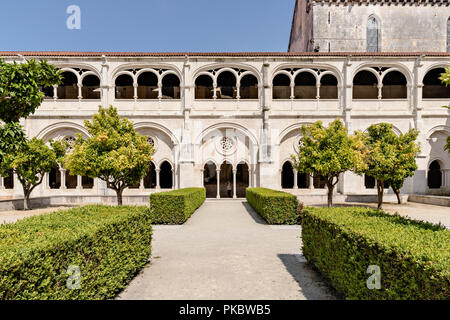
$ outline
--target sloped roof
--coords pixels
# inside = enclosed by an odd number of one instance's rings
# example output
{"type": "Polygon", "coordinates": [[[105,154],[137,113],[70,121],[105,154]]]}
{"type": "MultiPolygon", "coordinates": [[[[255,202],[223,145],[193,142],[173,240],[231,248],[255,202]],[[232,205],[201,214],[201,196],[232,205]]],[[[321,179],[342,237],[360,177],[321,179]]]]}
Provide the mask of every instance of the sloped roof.
{"type": "Polygon", "coordinates": [[[370,56],[391,57],[389,56],[410,57],[423,55],[430,56],[439,56],[446,57],[450,56],[450,52],[94,52],[60,51],[0,51],[0,56],[4,57],[8,57],[21,55],[25,57],[103,57],[101,56],[110,57],[183,57],[187,56],[192,57],[330,57],[355,56],[361,57],[370,56]]]}

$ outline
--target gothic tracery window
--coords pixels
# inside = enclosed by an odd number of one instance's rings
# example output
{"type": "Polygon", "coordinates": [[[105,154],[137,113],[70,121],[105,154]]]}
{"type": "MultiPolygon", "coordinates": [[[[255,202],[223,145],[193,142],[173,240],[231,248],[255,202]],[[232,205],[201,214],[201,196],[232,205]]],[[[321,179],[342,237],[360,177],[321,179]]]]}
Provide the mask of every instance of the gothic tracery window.
{"type": "Polygon", "coordinates": [[[450,52],[450,17],[447,21],[447,52],[450,52]]]}
{"type": "Polygon", "coordinates": [[[366,36],[367,42],[367,52],[378,52],[379,50],[379,27],[378,22],[375,17],[369,17],[367,24],[367,38],[366,36]]]}

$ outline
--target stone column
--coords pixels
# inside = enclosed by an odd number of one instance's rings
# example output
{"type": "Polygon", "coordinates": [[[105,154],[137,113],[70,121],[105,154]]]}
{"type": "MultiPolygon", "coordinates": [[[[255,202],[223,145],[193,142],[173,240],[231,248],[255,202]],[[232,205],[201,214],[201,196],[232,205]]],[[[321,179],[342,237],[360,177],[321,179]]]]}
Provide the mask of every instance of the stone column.
{"type": "Polygon", "coordinates": [[[78,99],[81,100],[82,100],[83,96],[82,98],[82,89],[83,85],[80,83],[78,83],[78,99]]]}
{"type": "Polygon", "coordinates": [[[298,174],[296,170],[294,168],[293,170],[294,180],[294,184],[293,189],[298,189],[298,174]]]}
{"type": "Polygon", "coordinates": [[[236,189],[236,185],[237,181],[236,180],[236,176],[237,170],[235,169],[233,169],[233,199],[236,199],[237,198],[236,189]]]}
{"type": "Polygon", "coordinates": [[[309,179],[309,189],[312,190],[314,189],[314,180],[313,175],[310,174],[308,175],[309,179]]]}
{"type": "Polygon", "coordinates": [[[175,171],[172,167],[172,189],[174,190],[176,189],[176,185],[175,180],[176,182],[176,176],[175,171]]]}
{"type": "Polygon", "coordinates": [[[199,170],[201,171],[201,185],[200,183],[201,187],[204,187],[204,169],[199,170]]]}
{"type": "Polygon", "coordinates": [[[76,189],[83,189],[82,184],[82,176],[77,176],[77,185],[76,189]]]}
{"type": "Polygon", "coordinates": [[[49,185],[50,177],[50,173],[48,172],[46,173],[45,174],[43,183],[44,189],[50,189],[50,183],[49,185]]]}
{"type": "Polygon", "coordinates": [[[219,199],[220,199],[220,169],[216,169],[216,173],[217,189],[217,194],[216,198],[219,199]]]}
{"type": "Polygon", "coordinates": [[[136,101],[138,98],[138,93],[137,91],[138,85],[137,83],[133,83],[134,92],[133,97],[134,100],[136,101]]]}
{"type": "Polygon", "coordinates": [[[320,98],[320,89],[321,85],[320,82],[316,84],[316,99],[319,100],[320,98]]]}
{"type": "Polygon", "coordinates": [[[217,84],[215,81],[213,84],[213,99],[216,100],[217,98],[217,84]]]}
{"type": "Polygon", "coordinates": [[[160,187],[160,171],[161,171],[159,168],[155,170],[156,172],[156,189],[158,189],[159,191],[160,187]]]}
{"type": "Polygon", "coordinates": [[[1,175],[0,178],[0,190],[4,190],[5,189],[4,184],[4,179],[1,175]]]}
{"type": "Polygon", "coordinates": [[[295,99],[295,84],[294,80],[292,80],[290,86],[291,93],[290,98],[290,99],[294,100],[292,99],[295,99]]]}
{"type": "Polygon", "coordinates": [[[139,188],[140,190],[144,190],[145,189],[144,184],[144,179],[142,179],[140,180],[140,184],[139,188]]]}
{"type": "Polygon", "coordinates": [[[66,190],[67,189],[66,184],[66,170],[64,169],[60,169],[61,181],[61,185],[60,189],[66,190]]]}
{"type": "Polygon", "coordinates": [[[53,85],[53,90],[54,94],[53,96],[53,100],[57,100],[58,98],[58,97],[57,91],[58,85],[53,85]]]}
{"type": "Polygon", "coordinates": [[[162,97],[162,82],[160,79],[158,82],[158,99],[160,99],[161,101],[162,97]]]}
{"type": "Polygon", "coordinates": [[[109,101],[108,92],[109,87],[108,84],[108,69],[109,67],[107,63],[106,58],[105,56],[102,56],[103,59],[101,73],[101,97],[102,105],[105,109],[109,106],[108,101],[109,101]]]}

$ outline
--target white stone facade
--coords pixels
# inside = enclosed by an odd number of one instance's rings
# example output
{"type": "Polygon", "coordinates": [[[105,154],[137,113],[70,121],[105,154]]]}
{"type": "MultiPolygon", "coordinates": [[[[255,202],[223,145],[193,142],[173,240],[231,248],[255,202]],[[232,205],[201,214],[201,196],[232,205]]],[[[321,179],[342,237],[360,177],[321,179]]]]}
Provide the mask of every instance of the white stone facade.
{"type": "MultiPolygon", "coordinates": [[[[414,177],[408,180],[403,189],[404,194],[441,194],[450,191],[450,155],[443,147],[450,133],[450,112],[441,106],[450,104],[449,91],[443,91],[423,80],[430,71],[450,65],[449,55],[445,53],[427,56],[367,54],[354,55],[313,53],[295,54],[282,53],[214,54],[50,53],[20,53],[28,58],[45,59],[67,72],[73,73],[76,83],[65,88],[51,88],[47,94],[65,95],[65,99],[55,97],[47,98],[39,109],[23,123],[29,137],[52,139],[70,139],[78,133],[88,136],[83,121],[91,118],[100,105],[117,107],[120,115],[132,120],[138,132],[149,137],[156,148],[154,159],[154,175],[134,189],[126,190],[125,195],[147,195],[165,188],[199,187],[206,184],[210,186],[210,197],[218,196],[215,187],[220,179],[221,190],[217,190],[220,196],[226,196],[226,181],[235,181],[232,192],[233,196],[242,197],[239,186],[257,186],[282,189],[282,168],[297,148],[301,125],[321,120],[326,124],[340,117],[351,131],[367,129],[371,124],[383,122],[392,123],[398,132],[406,132],[412,128],[419,129],[422,151],[417,160],[419,168],[414,177]],[[435,161],[440,165],[441,185],[431,190],[428,186],[429,166],[435,161]],[[359,72],[366,72],[361,85],[353,81],[359,72]],[[390,72],[398,72],[393,82],[386,81],[390,72]],[[370,98],[353,98],[354,90],[370,98]],[[376,82],[367,84],[370,74],[376,82]],[[84,81],[89,75],[93,76],[88,83],[84,81]]],[[[61,169],[61,178],[47,176],[44,184],[33,192],[32,197],[66,195],[114,196],[114,191],[106,189],[105,183],[96,179],[93,183],[80,177],[65,179],[65,172],[61,169]]],[[[346,172],[337,188],[338,194],[375,195],[377,190],[365,188],[364,178],[346,172]]],[[[300,195],[312,195],[325,194],[327,190],[315,188],[313,179],[284,173],[290,192],[300,195]]],[[[22,196],[21,186],[15,177],[14,186],[11,190],[11,183],[0,179],[0,195],[3,199],[22,196]]],[[[17,53],[1,53],[1,57],[7,61],[21,61],[17,53]]]]}

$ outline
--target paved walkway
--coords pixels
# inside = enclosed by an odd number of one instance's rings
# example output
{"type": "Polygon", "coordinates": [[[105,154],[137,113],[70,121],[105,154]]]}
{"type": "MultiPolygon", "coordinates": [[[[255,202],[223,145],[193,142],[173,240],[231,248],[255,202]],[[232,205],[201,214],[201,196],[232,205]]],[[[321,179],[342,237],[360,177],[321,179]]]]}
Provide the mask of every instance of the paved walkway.
{"type": "Polygon", "coordinates": [[[336,298],[328,287],[324,284],[319,276],[306,265],[304,258],[300,255],[301,241],[301,230],[299,226],[269,226],[243,201],[207,201],[184,226],[155,226],[154,233],[152,263],[135,278],[126,290],[119,295],[118,299],[213,299],[331,299],[336,298]]]}

